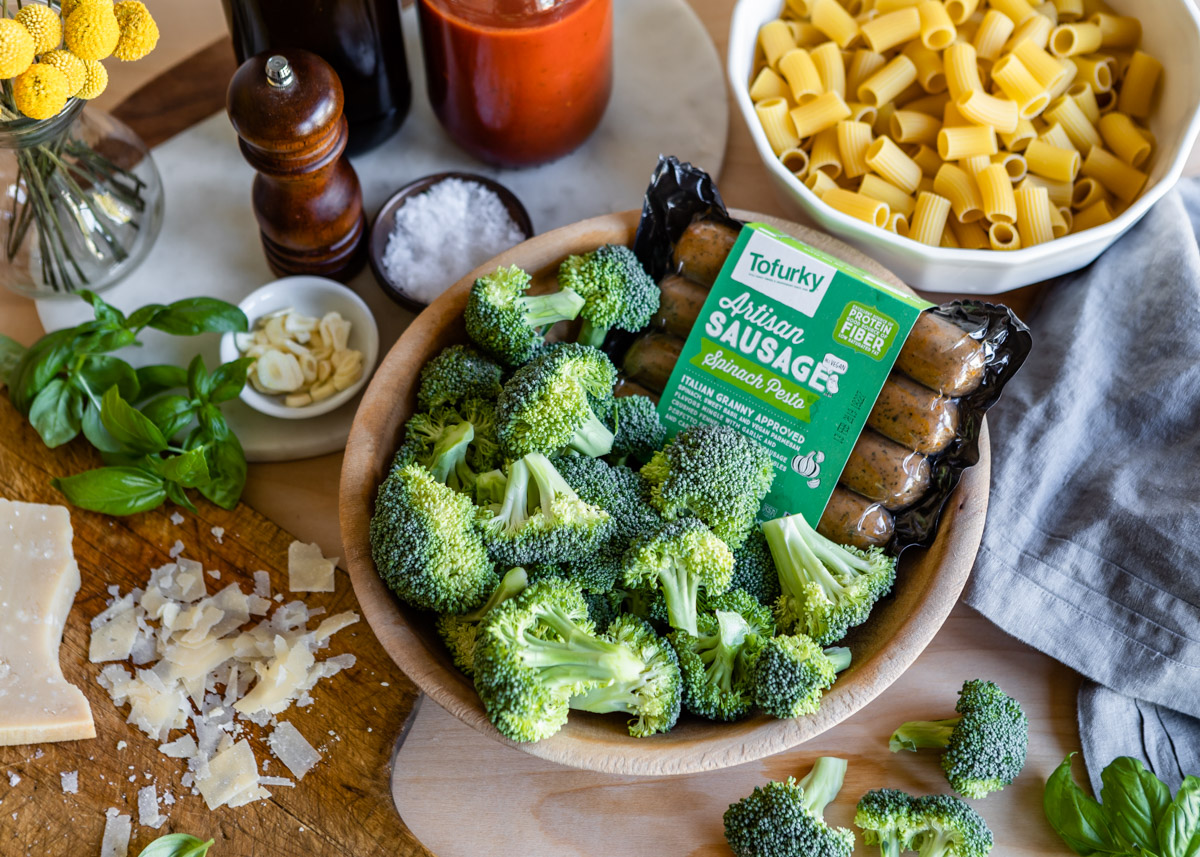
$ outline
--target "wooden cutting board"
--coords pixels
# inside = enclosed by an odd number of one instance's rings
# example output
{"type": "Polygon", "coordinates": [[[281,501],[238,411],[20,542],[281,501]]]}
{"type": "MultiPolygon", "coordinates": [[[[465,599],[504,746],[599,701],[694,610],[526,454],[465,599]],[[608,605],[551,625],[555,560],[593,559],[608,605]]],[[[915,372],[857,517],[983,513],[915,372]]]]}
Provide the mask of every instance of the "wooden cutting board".
{"type": "MultiPolygon", "coordinates": [[[[107,808],[114,807],[135,819],[130,857],[159,835],[175,831],[215,840],[211,857],[305,857],[333,855],[429,855],[395,812],[390,788],[391,762],[398,739],[406,728],[419,692],[388,658],[364,621],[339,632],[319,658],[350,652],[358,658],[355,666],[317,684],[312,706],[291,709],[280,717],[293,723],[322,754],[323,760],[293,788],[270,788],[272,798],[239,808],[209,811],[201,798],[178,785],[186,765],[157,752],[158,743],[125,721],[127,710],[118,710],[96,680],[102,666],[87,662],[90,619],[105,608],[110,584],[124,592],[146,583],[151,569],[170,561],[169,552],[176,539],[185,543],[184,555],[222,573],[219,581],[208,579],[210,591],[236,581],[249,592],[254,570],[268,569],[274,591],[330,612],[361,611],[346,574],[338,572],[336,592],[289,596],[285,558],[292,536],[243,504],[231,513],[203,502],[197,515],[170,506],[124,519],[71,509],[75,551],[83,583],[67,622],[60,659],[67,679],[81,688],[91,703],[98,737],[89,741],[0,748],[0,855],[98,855],[107,808]],[[137,825],[137,790],[153,782],[176,797],[176,804],[160,808],[169,819],[159,831],[137,825]],[[78,794],[64,794],[60,774],[78,771],[78,794]],[[213,527],[225,528],[222,544],[211,533],[213,527]],[[186,519],[177,526],[169,519],[176,510],[186,519]],[[10,773],[20,780],[10,788],[10,773]]],[[[49,478],[78,472],[100,463],[92,448],[80,441],[49,451],[0,391],[0,496],[14,501],[62,503],[49,478]]],[[[266,731],[247,723],[246,730],[258,760],[272,759],[267,775],[291,776],[265,747],[266,731]]]]}

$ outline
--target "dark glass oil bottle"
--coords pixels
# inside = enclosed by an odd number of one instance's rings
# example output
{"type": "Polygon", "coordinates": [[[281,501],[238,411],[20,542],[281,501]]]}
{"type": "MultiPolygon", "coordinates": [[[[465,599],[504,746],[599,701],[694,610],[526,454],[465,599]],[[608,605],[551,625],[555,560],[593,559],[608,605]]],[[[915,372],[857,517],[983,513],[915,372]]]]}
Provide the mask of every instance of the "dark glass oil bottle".
{"type": "Polygon", "coordinates": [[[297,47],[317,53],[337,71],[345,93],[344,113],[349,125],[348,153],[357,154],[375,147],[392,135],[404,121],[410,106],[411,90],[401,29],[399,0],[222,0],[239,62],[267,50],[297,47]]]}

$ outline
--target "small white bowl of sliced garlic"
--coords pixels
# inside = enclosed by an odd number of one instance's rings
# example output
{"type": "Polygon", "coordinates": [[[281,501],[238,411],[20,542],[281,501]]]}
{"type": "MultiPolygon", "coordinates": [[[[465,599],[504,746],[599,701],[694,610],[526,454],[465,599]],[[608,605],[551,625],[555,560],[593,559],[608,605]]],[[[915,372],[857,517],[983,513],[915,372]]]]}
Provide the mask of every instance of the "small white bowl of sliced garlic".
{"type": "Polygon", "coordinates": [[[245,357],[254,358],[241,397],[253,410],[282,419],[302,419],[327,413],[350,401],[362,388],[378,360],[378,331],[373,315],[363,300],[346,286],[328,279],[312,276],[291,276],[268,283],[247,296],[239,305],[250,321],[249,333],[225,333],[220,348],[223,363],[245,357]]]}

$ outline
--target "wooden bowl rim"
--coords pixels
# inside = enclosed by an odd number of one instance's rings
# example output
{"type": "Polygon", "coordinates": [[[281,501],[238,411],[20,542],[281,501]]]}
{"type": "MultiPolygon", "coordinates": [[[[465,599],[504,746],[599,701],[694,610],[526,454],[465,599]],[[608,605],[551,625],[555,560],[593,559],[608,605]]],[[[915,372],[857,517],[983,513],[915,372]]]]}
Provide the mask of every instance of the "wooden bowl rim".
{"type": "MultiPolygon", "coordinates": [[[[386,424],[400,404],[393,393],[392,378],[416,369],[404,365],[406,353],[419,338],[443,334],[451,321],[435,327],[436,319],[464,297],[477,275],[560,243],[568,230],[633,230],[641,213],[638,209],[593,218],[539,235],[480,266],[445,292],[418,317],[383,359],[364,395],[354,421],[344,457],[339,498],[341,528],[350,577],[367,622],[389,655],[420,690],[464,723],[494,739],[544,759],[568,766],[619,775],[656,776],[694,773],[741,764],[779,753],[815,737],[855,713],[890,686],[928,645],[955,605],[968,577],[981,540],[990,480],[990,447],[986,420],[980,430],[978,464],[967,470],[944,510],[937,540],[922,554],[922,561],[935,563],[928,583],[911,612],[899,622],[889,640],[864,662],[855,664],[827,694],[817,715],[789,721],[758,716],[740,722],[706,724],[700,737],[672,740],[667,736],[637,739],[620,734],[604,740],[571,729],[581,713],[573,712],[571,722],[554,737],[535,743],[514,743],[494,729],[472,687],[445,657],[438,659],[427,638],[415,628],[375,570],[369,547],[369,520],[377,486],[372,476],[379,455],[391,456],[395,446],[386,424]]],[[[741,220],[771,222],[911,292],[893,273],[834,238],[794,223],[751,212],[734,211],[741,220]]]]}

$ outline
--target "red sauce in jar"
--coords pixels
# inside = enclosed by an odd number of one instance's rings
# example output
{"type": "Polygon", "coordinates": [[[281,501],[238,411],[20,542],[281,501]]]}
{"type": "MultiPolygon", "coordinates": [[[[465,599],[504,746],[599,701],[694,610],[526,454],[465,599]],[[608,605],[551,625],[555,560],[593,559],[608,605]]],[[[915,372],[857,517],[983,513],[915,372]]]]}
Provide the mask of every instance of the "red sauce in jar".
{"type": "Polygon", "coordinates": [[[469,153],[487,162],[504,166],[528,166],[559,158],[581,145],[598,125],[610,96],[612,77],[612,0],[419,0],[419,15],[429,97],[436,115],[452,138],[469,153]]]}

